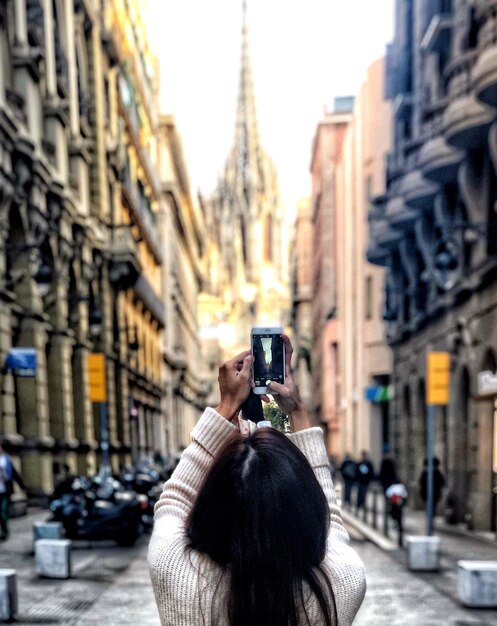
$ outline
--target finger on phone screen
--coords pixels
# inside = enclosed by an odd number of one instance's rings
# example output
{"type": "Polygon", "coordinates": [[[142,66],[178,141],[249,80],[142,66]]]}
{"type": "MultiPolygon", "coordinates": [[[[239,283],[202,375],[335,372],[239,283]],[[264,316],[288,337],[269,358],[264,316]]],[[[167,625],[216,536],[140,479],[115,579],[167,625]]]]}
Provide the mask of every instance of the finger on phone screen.
{"type": "Polygon", "coordinates": [[[273,393],[280,394],[286,389],[285,386],[278,383],[274,381],[271,381],[270,385],[267,386],[269,393],[273,393]]]}

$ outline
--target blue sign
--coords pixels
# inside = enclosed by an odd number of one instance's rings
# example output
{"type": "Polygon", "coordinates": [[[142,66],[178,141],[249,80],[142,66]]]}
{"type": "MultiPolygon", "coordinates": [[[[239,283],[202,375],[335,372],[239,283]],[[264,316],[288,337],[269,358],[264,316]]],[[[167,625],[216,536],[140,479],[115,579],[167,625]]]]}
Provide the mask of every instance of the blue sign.
{"type": "Polygon", "coordinates": [[[6,370],[11,372],[20,377],[33,377],[36,375],[37,363],[37,356],[35,348],[11,348],[8,353],[6,358],[5,367],[6,370]]]}
{"type": "Polygon", "coordinates": [[[373,403],[381,403],[390,401],[392,399],[392,395],[391,390],[389,386],[381,385],[377,385],[375,386],[369,386],[364,389],[364,395],[366,400],[373,403]]]}

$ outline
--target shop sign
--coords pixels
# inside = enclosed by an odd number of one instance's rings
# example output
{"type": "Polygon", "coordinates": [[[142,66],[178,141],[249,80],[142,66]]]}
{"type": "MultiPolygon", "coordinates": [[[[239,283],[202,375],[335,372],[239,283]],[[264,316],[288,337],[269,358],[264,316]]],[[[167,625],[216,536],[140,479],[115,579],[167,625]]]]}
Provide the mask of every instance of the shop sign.
{"type": "Polygon", "coordinates": [[[488,370],[477,373],[477,395],[481,397],[490,396],[490,397],[497,396],[497,373],[494,373],[488,370]]]}
{"type": "Polygon", "coordinates": [[[374,403],[384,403],[388,402],[392,399],[393,395],[391,386],[381,385],[377,385],[373,386],[369,386],[364,389],[364,396],[367,401],[374,403]]]}
{"type": "Polygon", "coordinates": [[[6,356],[5,369],[10,372],[19,377],[35,377],[37,368],[37,356],[35,348],[11,348],[6,356]]]}

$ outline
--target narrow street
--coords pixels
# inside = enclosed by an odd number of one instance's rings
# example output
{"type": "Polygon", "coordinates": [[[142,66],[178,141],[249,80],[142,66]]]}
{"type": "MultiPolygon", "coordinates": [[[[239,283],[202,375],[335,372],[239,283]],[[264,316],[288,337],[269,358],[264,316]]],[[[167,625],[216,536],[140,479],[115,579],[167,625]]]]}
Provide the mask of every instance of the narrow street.
{"type": "MultiPolygon", "coordinates": [[[[133,548],[121,548],[111,542],[91,543],[75,542],[73,550],[73,577],[68,580],[38,579],[31,550],[32,522],[47,518],[46,511],[37,511],[25,517],[11,520],[11,538],[0,546],[0,567],[14,567],[18,573],[19,610],[16,623],[24,626],[41,624],[48,625],[81,626],[100,624],[115,626],[123,624],[141,626],[159,626],[159,621],[149,577],[146,559],[148,536],[142,536],[133,548]]],[[[398,549],[383,551],[372,542],[364,539],[360,532],[350,527],[351,540],[366,565],[368,587],[366,597],[354,623],[359,626],[460,626],[497,624],[497,611],[468,609],[461,606],[457,599],[457,558],[494,558],[497,548],[477,540],[444,534],[442,538],[442,567],[439,573],[413,573],[406,568],[406,551],[398,549]]]]}

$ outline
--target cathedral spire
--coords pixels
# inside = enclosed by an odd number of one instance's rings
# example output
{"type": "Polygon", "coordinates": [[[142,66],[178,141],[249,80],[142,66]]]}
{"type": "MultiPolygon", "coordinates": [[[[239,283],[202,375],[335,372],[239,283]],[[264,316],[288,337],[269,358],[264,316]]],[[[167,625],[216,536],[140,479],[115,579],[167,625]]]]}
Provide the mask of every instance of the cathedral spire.
{"type": "Polygon", "coordinates": [[[255,99],[248,40],[247,9],[247,1],[243,0],[242,5],[242,46],[235,133],[234,142],[230,158],[230,167],[235,171],[235,183],[238,209],[242,212],[248,212],[256,192],[263,184],[262,152],[259,142],[259,137],[255,103],[255,99]]]}

